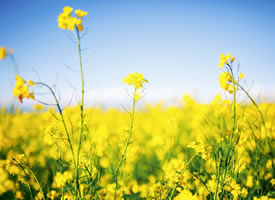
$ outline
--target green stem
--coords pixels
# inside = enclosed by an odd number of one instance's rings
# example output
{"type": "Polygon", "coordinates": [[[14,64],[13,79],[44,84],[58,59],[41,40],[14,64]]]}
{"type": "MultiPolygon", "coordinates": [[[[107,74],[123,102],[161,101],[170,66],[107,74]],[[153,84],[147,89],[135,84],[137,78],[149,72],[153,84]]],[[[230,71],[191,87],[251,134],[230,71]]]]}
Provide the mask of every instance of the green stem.
{"type": "Polygon", "coordinates": [[[134,120],[135,110],[136,98],[136,94],[137,90],[136,87],[134,91],[133,102],[131,117],[130,126],[128,137],[125,145],[124,151],[120,160],[117,167],[114,175],[115,177],[115,187],[114,196],[114,200],[116,199],[116,192],[118,188],[118,173],[120,168],[122,164],[125,159],[127,151],[129,145],[133,130],[134,120]]]}
{"type": "Polygon", "coordinates": [[[81,91],[81,95],[80,112],[80,116],[81,120],[80,125],[80,129],[78,137],[77,157],[75,172],[76,176],[76,190],[75,199],[77,199],[78,195],[78,190],[80,195],[79,186],[79,169],[78,171],[79,163],[79,158],[81,142],[83,130],[84,116],[84,81],[83,70],[81,54],[81,50],[80,37],[78,29],[76,27],[77,39],[78,53],[80,69],[81,79],[81,86],[82,84],[81,91]]]}
{"type": "MultiPolygon", "coordinates": [[[[27,176],[27,172],[26,174],[24,167],[21,165],[20,164],[20,163],[15,160],[14,160],[20,167],[23,171],[26,177],[27,176]]],[[[30,193],[31,199],[33,200],[34,199],[33,196],[31,187],[29,183],[28,184],[28,189],[30,193]]]]}
{"type": "Polygon", "coordinates": [[[40,82],[39,82],[35,84],[39,84],[49,89],[54,98],[56,102],[56,105],[58,109],[59,113],[61,117],[62,122],[67,136],[67,140],[69,144],[73,159],[74,165],[75,166],[76,166],[75,155],[74,157],[74,152],[72,144],[68,130],[67,125],[66,125],[62,109],[61,108],[58,100],[54,92],[51,87],[44,83],[40,82]]]}
{"type": "Polygon", "coordinates": [[[35,180],[37,183],[39,187],[40,191],[42,194],[44,200],[46,200],[43,190],[36,176],[33,172],[27,165],[20,163],[16,161],[17,162],[20,167],[21,165],[21,169],[22,168],[26,167],[24,168],[28,169],[28,171],[32,174],[35,179],[35,180]]]}
{"type": "Polygon", "coordinates": [[[232,76],[231,80],[233,85],[233,127],[231,135],[231,141],[232,141],[236,127],[236,85],[234,77],[234,72],[233,74],[232,66],[230,65],[228,65],[229,70],[230,68],[231,78],[232,76]]]}

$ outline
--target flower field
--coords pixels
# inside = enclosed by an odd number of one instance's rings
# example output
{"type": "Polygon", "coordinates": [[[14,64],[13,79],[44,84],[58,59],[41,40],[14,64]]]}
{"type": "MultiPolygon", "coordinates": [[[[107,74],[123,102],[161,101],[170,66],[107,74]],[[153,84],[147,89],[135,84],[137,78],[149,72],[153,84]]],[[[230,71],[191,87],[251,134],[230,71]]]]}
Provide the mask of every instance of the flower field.
{"type": "MultiPolygon", "coordinates": [[[[211,104],[204,105],[194,101],[191,97],[185,95],[182,105],[166,108],[162,105],[146,105],[135,114],[136,119],[134,124],[133,135],[123,164],[120,171],[118,182],[117,199],[124,197],[124,199],[174,199],[204,199],[210,198],[217,188],[217,156],[222,155],[223,147],[227,147],[226,141],[230,135],[230,127],[232,123],[230,108],[230,102],[216,97],[211,104]],[[220,123],[225,123],[223,127],[219,127],[220,123]]],[[[29,167],[38,179],[47,198],[54,199],[72,199],[74,191],[74,173],[72,157],[63,126],[58,117],[58,113],[52,109],[44,110],[42,106],[37,106],[36,111],[23,113],[18,110],[11,113],[2,108],[1,113],[1,198],[7,198],[30,199],[29,186],[35,199],[43,198],[34,176],[26,167],[29,167]]],[[[262,125],[259,114],[253,105],[237,105],[238,119],[238,128],[235,133],[237,143],[234,147],[234,155],[227,161],[225,155],[221,156],[220,162],[222,170],[228,167],[228,174],[224,176],[225,180],[223,192],[231,199],[268,199],[267,195],[272,196],[274,187],[274,120],[275,104],[262,103],[258,106],[265,114],[266,130],[262,125]]],[[[128,121],[129,115],[123,111],[114,109],[104,110],[97,108],[86,108],[85,113],[85,131],[81,148],[79,169],[80,173],[80,194],[85,199],[113,199],[115,185],[113,175],[122,153],[129,129],[128,121]]],[[[80,112],[79,107],[65,109],[64,113],[72,139],[73,148],[77,149],[77,137],[80,112]]],[[[222,190],[220,183],[218,191],[222,190]]]]}
{"type": "MultiPolygon", "coordinates": [[[[237,65],[234,57],[229,53],[220,55],[220,63],[215,67],[222,72],[217,81],[228,98],[216,95],[210,103],[204,104],[185,94],[177,105],[153,104],[143,104],[139,100],[143,98],[147,85],[151,81],[146,79],[146,74],[135,72],[119,79],[129,88],[127,93],[132,103],[129,109],[89,107],[84,104],[85,92],[81,46],[81,33],[86,29],[81,20],[89,13],[64,6],[63,12],[58,16],[58,27],[73,33],[77,45],[81,83],[80,100],[78,105],[66,107],[62,105],[54,88],[43,82],[32,80],[26,80],[16,73],[14,87],[11,93],[21,104],[27,99],[34,101],[34,105],[31,111],[22,111],[19,106],[0,109],[0,199],[57,199],[68,200],[73,199],[116,200],[123,199],[136,200],[140,199],[149,200],[264,200],[275,199],[275,102],[258,102],[251,96],[244,83],[246,78],[237,65]],[[43,102],[35,102],[37,93],[43,87],[56,104],[49,105],[43,102]],[[239,94],[246,100],[238,101],[239,94]]],[[[0,47],[0,60],[12,58],[15,51],[0,47]]]]}

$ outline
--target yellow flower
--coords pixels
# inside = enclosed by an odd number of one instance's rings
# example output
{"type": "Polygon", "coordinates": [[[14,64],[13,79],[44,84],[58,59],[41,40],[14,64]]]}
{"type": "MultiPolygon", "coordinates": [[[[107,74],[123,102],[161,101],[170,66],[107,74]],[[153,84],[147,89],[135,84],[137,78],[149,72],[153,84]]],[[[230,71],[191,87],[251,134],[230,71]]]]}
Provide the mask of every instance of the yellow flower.
{"type": "Polygon", "coordinates": [[[149,82],[144,78],[143,74],[140,74],[136,72],[132,74],[130,74],[129,72],[128,77],[124,77],[124,81],[123,82],[128,84],[129,85],[134,85],[135,88],[138,89],[143,87],[143,83],[149,82]]]}
{"type": "Polygon", "coordinates": [[[232,56],[231,55],[229,52],[227,56],[223,55],[225,54],[220,54],[220,59],[219,68],[224,68],[222,67],[226,64],[228,64],[228,60],[230,60],[232,64],[233,61],[234,63],[235,58],[232,56]]]}
{"type": "Polygon", "coordinates": [[[56,185],[57,188],[61,188],[65,186],[66,182],[67,181],[65,176],[59,172],[57,172],[54,178],[56,185]]]}
{"type": "Polygon", "coordinates": [[[253,176],[249,175],[247,178],[246,185],[248,187],[252,187],[253,185],[253,176]]]}
{"type": "Polygon", "coordinates": [[[29,80],[28,83],[30,86],[34,86],[34,82],[31,80],[29,80]]]}
{"type": "Polygon", "coordinates": [[[79,9],[74,11],[76,12],[75,13],[77,17],[82,18],[88,14],[88,12],[83,11],[79,9]]]}
{"type": "Polygon", "coordinates": [[[240,80],[244,78],[244,74],[242,73],[241,72],[239,78],[240,80]]]}
{"type": "Polygon", "coordinates": [[[104,168],[108,168],[110,165],[109,159],[106,157],[104,157],[100,159],[100,166],[104,168]]]}
{"type": "Polygon", "coordinates": [[[3,60],[4,60],[7,54],[7,51],[5,47],[3,45],[0,49],[0,59],[3,60]]]}
{"type": "Polygon", "coordinates": [[[34,95],[33,92],[30,92],[29,87],[29,86],[33,86],[34,85],[33,81],[29,80],[28,83],[28,85],[26,85],[26,81],[23,79],[18,75],[16,75],[16,79],[15,86],[13,90],[13,94],[15,98],[16,96],[21,103],[23,102],[23,98],[32,99],[34,99],[34,95]]]}
{"type": "MultiPolygon", "coordinates": [[[[220,76],[219,77],[219,84],[223,90],[224,89],[226,91],[228,91],[231,95],[235,90],[236,92],[236,88],[237,88],[235,84],[232,84],[232,78],[231,74],[227,72],[222,72],[220,76]]],[[[235,80],[233,80],[234,83],[237,83],[237,81],[235,80]]]]}
{"type": "Polygon", "coordinates": [[[58,25],[60,29],[67,29],[72,31],[76,28],[78,31],[82,31],[83,29],[82,22],[82,18],[88,13],[80,10],[76,10],[75,12],[77,16],[77,17],[70,16],[73,10],[73,8],[67,6],[63,8],[63,13],[61,13],[58,17],[58,25]],[[79,18],[81,19],[78,19],[79,18]]]}

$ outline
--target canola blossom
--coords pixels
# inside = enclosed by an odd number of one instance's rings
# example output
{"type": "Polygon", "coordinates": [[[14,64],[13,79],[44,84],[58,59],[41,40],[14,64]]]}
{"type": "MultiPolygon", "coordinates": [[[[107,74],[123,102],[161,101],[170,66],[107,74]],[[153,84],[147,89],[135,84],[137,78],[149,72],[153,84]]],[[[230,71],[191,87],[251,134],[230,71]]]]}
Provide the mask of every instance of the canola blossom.
{"type": "Polygon", "coordinates": [[[2,46],[1,48],[0,46],[0,60],[4,60],[6,57],[6,56],[14,53],[14,49],[7,50],[5,47],[6,46],[2,46]]]}
{"type": "Polygon", "coordinates": [[[148,82],[144,77],[144,75],[137,72],[136,72],[132,74],[129,73],[127,78],[125,75],[123,82],[123,83],[127,83],[128,85],[132,85],[135,87],[133,88],[139,89],[143,87],[143,84],[148,82]]]}
{"type": "Polygon", "coordinates": [[[229,52],[227,56],[225,56],[222,54],[221,53],[220,59],[220,63],[219,67],[223,70],[219,77],[219,84],[222,89],[230,93],[231,94],[236,94],[236,92],[239,86],[239,81],[240,81],[244,78],[244,74],[242,73],[238,73],[238,70],[236,75],[233,71],[233,67],[232,63],[234,62],[235,58],[236,57],[231,56],[231,54],[229,52]],[[226,64],[225,68],[222,67],[226,64]],[[230,60],[230,63],[228,63],[228,60],[230,60]],[[238,78],[234,77],[237,76],[238,76],[238,78]]]}
{"type": "Polygon", "coordinates": [[[235,58],[232,56],[231,55],[229,52],[227,56],[223,55],[225,54],[220,54],[220,59],[219,68],[223,68],[224,65],[228,64],[228,60],[230,60],[231,63],[234,62],[235,58]]]}
{"type": "Polygon", "coordinates": [[[0,60],[4,60],[8,52],[7,51],[5,47],[3,46],[1,47],[0,48],[0,60]]]}
{"type": "Polygon", "coordinates": [[[27,82],[18,75],[16,75],[16,80],[14,89],[13,90],[13,94],[15,98],[16,96],[21,103],[23,102],[23,98],[32,99],[34,100],[34,96],[33,92],[30,92],[29,88],[30,86],[34,86],[34,82],[31,80],[30,80],[26,83],[27,82]]]}
{"type": "Polygon", "coordinates": [[[87,12],[80,10],[75,10],[75,13],[77,17],[74,17],[70,14],[72,14],[73,8],[67,6],[63,8],[63,12],[58,16],[58,25],[60,29],[67,29],[72,31],[76,28],[79,31],[83,31],[82,18],[88,14],[87,12]]]}
{"type": "MultiPolygon", "coordinates": [[[[226,91],[227,91],[232,94],[233,93],[236,89],[236,87],[233,83],[232,85],[232,76],[229,72],[222,72],[219,77],[219,84],[223,90],[224,89],[226,91]],[[234,86],[235,88],[235,89],[234,91],[234,86]]],[[[235,83],[236,81],[237,80],[233,80],[235,83]]]]}

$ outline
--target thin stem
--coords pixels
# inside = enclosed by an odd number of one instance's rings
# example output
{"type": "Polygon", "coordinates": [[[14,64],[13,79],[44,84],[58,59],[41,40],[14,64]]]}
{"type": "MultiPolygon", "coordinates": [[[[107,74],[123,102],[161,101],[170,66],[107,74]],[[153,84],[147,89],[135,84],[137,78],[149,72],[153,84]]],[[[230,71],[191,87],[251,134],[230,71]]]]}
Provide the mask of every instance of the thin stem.
{"type": "Polygon", "coordinates": [[[21,166],[21,168],[22,168],[26,167],[24,168],[28,169],[28,171],[32,174],[35,179],[35,180],[37,183],[39,187],[40,191],[42,194],[44,200],[46,200],[43,190],[36,176],[33,172],[27,165],[20,163],[16,161],[19,166],[21,166]]]}
{"type": "MultiPolygon", "coordinates": [[[[28,185],[28,189],[30,193],[31,199],[33,200],[34,199],[33,196],[31,187],[29,183],[26,185],[28,185]]],[[[26,176],[27,176],[27,172],[26,174],[24,167],[21,165],[20,164],[20,163],[15,160],[15,161],[20,167],[23,171],[25,175],[26,176]]]]}
{"type": "Polygon", "coordinates": [[[79,172],[78,168],[79,164],[79,158],[81,142],[83,130],[84,116],[84,81],[83,70],[81,54],[81,50],[80,37],[78,29],[76,27],[77,39],[78,53],[80,69],[81,79],[81,84],[82,86],[81,91],[81,95],[80,112],[80,116],[81,120],[80,125],[80,129],[78,137],[78,141],[77,156],[76,166],[75,170],[76,178],[76,190],[75,199],[77,199],[78,195],[78,191],[80,195],[79,186],[79,172]]]}
{"type": "Polygon", "coordinates": [[[133,97],[133,101],[132,112],[131,116],[130,127],[128,136],[125,146],[124,151],[120,160],[117,167],[114,175],[115,177],[115,187],[114,196],[114,200],[116,199],[116,192],[118,188],[118,173],[120,168],[122,164],[125,159],[127,151],[129,145],[133,130],[134,121],[135,109],[136,99],[136,95],[137,89],[135,88],[133,97]]]}
{"type": "Polygon", "coordinates": [[[234,78],[234,74],[232,68],[232,66],[228,64],[228,68],[230,69],[231,77],[232,77],[231,79],[233,86],[233,127],[231,135],[231,142],[233,138],[233,137],[236,127],[236,84],[234,78]]]}
{"type": "Polygon", "coordinates": [[[68,130],[67,125],[66,125],[62,109],[61,108],[58,100],[54,92],[51,87],[44,83],[40,82],[39,82],[35,84],[41,85],[49,89],[53,96],[56,102],[56,105],[58,109],[59,113],[61,117],[62,122],[66,133],[67,139],[67,140],[69,144],[73,159],[74,165],[75,167],[76,165],[75,159],[74,152],[72,144],[68,130]]]}

